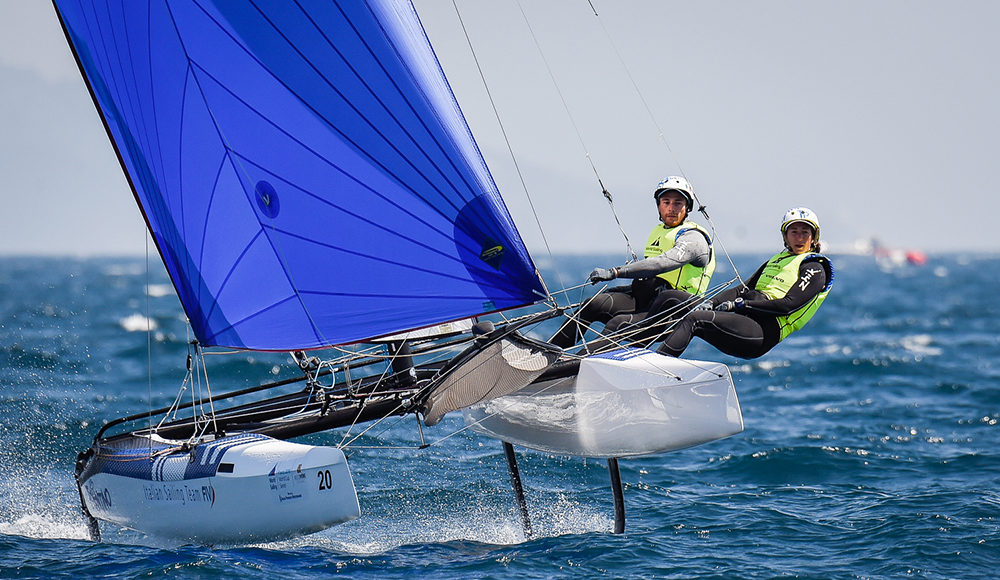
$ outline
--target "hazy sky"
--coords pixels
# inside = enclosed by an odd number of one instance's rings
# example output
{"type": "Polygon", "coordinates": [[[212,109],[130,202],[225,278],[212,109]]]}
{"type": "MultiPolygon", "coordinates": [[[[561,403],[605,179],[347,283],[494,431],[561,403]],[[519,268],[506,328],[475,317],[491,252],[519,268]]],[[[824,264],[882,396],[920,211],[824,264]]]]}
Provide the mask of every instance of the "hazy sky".
{"type": "MultiPolygon", "coordinates": [[[[464,31],[451,0],[415,0],[415,5],[519,229],[536,258],[547,252],[535,216],[552,252],[624,253],[624,241],[594,173],[614,195],[616,213],[638,252],[656,219],[651,190],[665,175],[685,173],[712,216],[719,240],[731,251],[768,251],[779,247],[778,222],[787,208],[805,204],[820,214],[824,239],[840,249],[876,235],[887,245],[928,250],[1000,251],[998,236],[1000,167],[1000,2],[841,1],[837,2],[692,2],[605,0],[578,0],[458,0],[464,31]],[[473,44],[522,177],[517,172],[467,44],[466,33],[473,44]]],[[[8,213],[0,238],[0,254],[140,254],[145,250],[144,225],[48,0],[0,0],[0,200],[8,213]]]]}

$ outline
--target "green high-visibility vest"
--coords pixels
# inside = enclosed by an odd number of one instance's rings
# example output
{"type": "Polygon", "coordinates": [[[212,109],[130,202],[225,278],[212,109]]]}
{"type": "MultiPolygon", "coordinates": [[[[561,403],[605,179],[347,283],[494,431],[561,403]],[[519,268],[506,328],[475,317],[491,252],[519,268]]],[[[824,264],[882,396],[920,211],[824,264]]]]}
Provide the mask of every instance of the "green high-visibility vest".
{"type": "Polygon", "coordinates": [[[710,255],[708,263],[703,267],[686,264],[679,268],[658,275],[656,276],[667,281],[673,288],[685,291],[692,294],[701,294],[707,290],[716,267],[716,261],[710,235],[705,229],[695,222],[686,221],[678,226],[670,228],[661,223],[654,228],[647,241],[643,257],[649,258],[658,256],[673,248],[678,237],[685,232],[693,229],[701,232],[709,243],[710,255]]]}
{"type": "Polygon", "coordinates": [[[778,300],[784,298],[798,279],[801,263],[808,261],[815,261],[827,270],[827,283],[823,290],[800,308],[788,315],[777,317],[780,327],[780,342],[793,332],[803,327],[811,318],[826,298],[833,283],[833,265],[826,256],[813,252],[807,252],[796,255],[784,251],[769,259],[754,288],[767,295],[770,300],[778,300]]]}

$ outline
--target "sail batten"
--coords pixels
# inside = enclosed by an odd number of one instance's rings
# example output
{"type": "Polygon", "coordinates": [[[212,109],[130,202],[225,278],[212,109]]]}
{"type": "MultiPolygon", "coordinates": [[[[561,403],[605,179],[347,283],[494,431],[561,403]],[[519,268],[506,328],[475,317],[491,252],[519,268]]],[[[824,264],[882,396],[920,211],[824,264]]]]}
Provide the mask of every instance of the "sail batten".
{"type": "Polygon", "coordinates": [[[267,350],[294,350],[354,342],[537,302],[545,292],[409,0],[301,0],[294,3],[278,0],[106,0],[53,0],[74,53],[196,336],[206,345],[267,350]]]}

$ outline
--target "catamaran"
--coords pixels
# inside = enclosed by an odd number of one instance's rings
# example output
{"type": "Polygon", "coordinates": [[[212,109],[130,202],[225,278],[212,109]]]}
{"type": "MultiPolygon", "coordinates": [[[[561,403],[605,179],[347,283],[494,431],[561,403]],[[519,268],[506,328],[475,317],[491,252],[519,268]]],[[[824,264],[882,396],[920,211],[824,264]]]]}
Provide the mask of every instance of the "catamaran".
{"type": "Polygon", "coordinates": [[[422,433],[458,410],[472,429],[503,442],[526,535],[531,529],[512,445],[563,455],[607,459],[615,495],[615,531],[625,530],[618,458],[670,451],[736,434],[744,427],[730,372],[724,364],[673,359],[632,344],[596,352],[568,352],[530,335],[534,326],[572,311],[551,295],[520,238],[410,0],[109,0],[53,0],[63,29],[196,339],[190,343],[185,386],[206,377],[205,349],[292,352],[302,376],[225,394],[204,393],[164,408],[122,416],[103,425],[75,465],[81,501],[94,539],[100,539],[99,519],[159,537],[210,544],[260,542],[315,532],[362,516],[343,448],[291,442],[302,435],[413,414],[422,433]]]}

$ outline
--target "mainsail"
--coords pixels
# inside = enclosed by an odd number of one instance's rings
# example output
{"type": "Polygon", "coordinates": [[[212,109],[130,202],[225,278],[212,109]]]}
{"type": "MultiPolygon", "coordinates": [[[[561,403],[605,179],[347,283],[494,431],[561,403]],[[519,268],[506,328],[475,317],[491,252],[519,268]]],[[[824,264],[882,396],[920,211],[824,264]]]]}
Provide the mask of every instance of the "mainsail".
{"type": "Polygon", "coordinates": [[[197,338],[204,345],[265,350],[298,350],[353,342],[531,303],[545,297],[543,288],[409,0],[53,0],[67,36],[197,338]]]}

